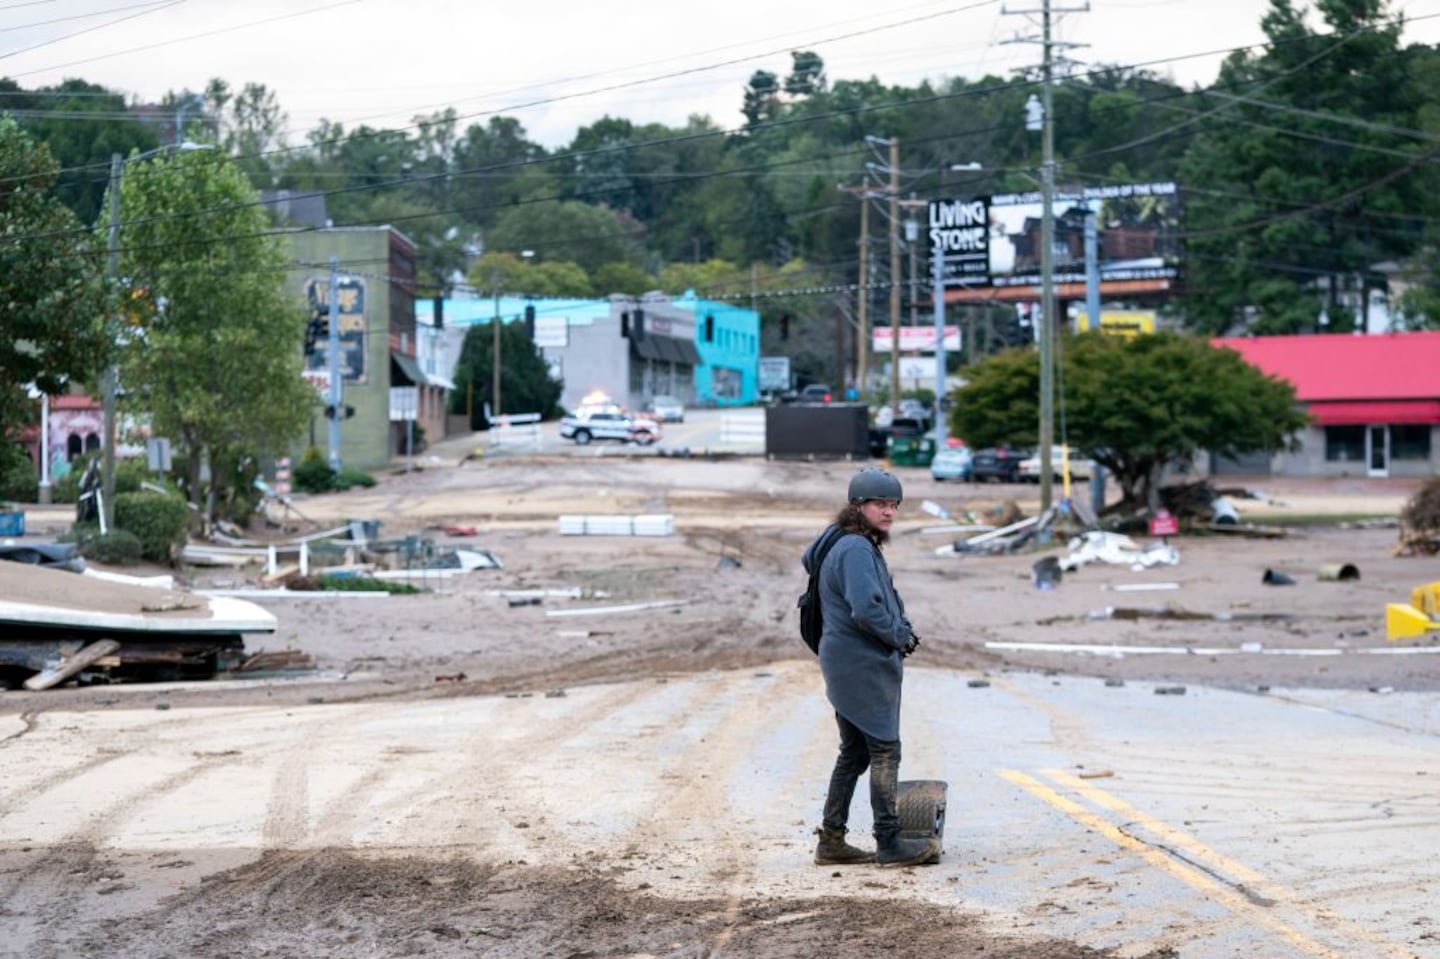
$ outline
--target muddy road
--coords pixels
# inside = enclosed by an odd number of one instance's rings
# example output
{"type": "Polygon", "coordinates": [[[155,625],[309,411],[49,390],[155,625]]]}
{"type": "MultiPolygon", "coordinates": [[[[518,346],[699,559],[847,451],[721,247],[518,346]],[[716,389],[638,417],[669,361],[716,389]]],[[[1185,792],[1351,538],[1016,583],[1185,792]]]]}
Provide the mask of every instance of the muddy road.
{"type": "MultiPolygon", "coordinates": [[[[1143,571],[1092,564],[1042,592],[1030,583],[1036,555],[940,557],[921,499],[980,515],[1031,489],[940,485],[908,470],[906,515],[889,550],[891,568],[925,641],[907,676],[902,776],[950,781],[944,860],[937,866],[900,870],[815,868],[809,858],[835,736],[816,668],[794,632],[799,552],[831,512],[852,466],[589,456],[437,463],[359,494],[311,498],[300,505],[317,524],[353,517],[382,519],[382,536],[466,523],[506,563],[411,598],[266,601],[281,629],[255,647],[303,649],[318,660],[315,674],[250,681],[78,688],[0,694],[0,956],[868,956],[882,950],[897,956],[1440,956],[1432,861],[1440,846],[1434,761],[1440,726],[1440,663],[1430,642],[1385,643],[1382,610],[1428,576],[1429,561],[1391,557],[1395,530],[1319,526],[1282,541],[1179,537],[1180,564],[1143,571]],[[678,534],[657,539],[559,536],[559,513],[673,513],[678,534]],[[604,595],[512,606],[503,591],[577,587],[604,595]],[[1343,560],[1361,568],[1358,581],[1319,581],[1318,567],[1343,560]],[[619,615],[586,610],[662,600],[675,604],[619,615]],[[1295,586],[1264,586],[1265,568],[1292,573],[1295,586]],[[1120,587],[1163,581],[1176,588],[1132,593],[1120,587]]],[[[1273,488],[1250,514],[1393,512],[1409,492],[1399,483],[1273,488]]],[[[243,585],[257,574],[206,571],[196,585],[243,585]]],[[[870,826],[862,789],[850,825],[863,840],[870,826]]]]}

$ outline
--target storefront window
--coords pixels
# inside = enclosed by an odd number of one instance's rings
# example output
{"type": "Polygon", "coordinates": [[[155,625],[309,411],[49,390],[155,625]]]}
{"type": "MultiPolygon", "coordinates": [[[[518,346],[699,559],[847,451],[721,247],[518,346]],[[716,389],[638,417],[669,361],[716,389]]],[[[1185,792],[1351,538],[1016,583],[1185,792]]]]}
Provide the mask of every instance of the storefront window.
{"type": "Polygon", "coordinates": [[[715,367],[712,371],[712,384],[714,396],[717,400],[738,400],[740,396],[741,384],[741,374],[739,370],[722,367],[715,367]]]}
{"type": "Polygon", "coordinates": [[[1325,428],[1325,457],[1327,461],[1342,462],[1362,462],[1365,458],[1365,426],[1329,426],[1325,428]]]}
{"type": "Polygon", "coordinates": [[[1429,460],[1431,451],[1431,426],[1426,424],[1391,425],[1391,458],[1397,460],[1429,460]]]}

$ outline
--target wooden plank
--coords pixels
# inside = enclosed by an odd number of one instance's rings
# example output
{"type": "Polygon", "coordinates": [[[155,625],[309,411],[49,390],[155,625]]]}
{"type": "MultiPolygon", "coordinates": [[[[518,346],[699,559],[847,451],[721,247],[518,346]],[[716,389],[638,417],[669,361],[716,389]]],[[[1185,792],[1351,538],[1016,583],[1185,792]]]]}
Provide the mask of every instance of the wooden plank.
{"type": "Polygon", "coordinates": [[[90,644],[65,660],[57,666],[37,674],[25,680],[24,685],[26,689],[36,691],[48,689],[64,681],[88,666],[118,650],[121,644],[111,639],[103,639],[90,644]]]}

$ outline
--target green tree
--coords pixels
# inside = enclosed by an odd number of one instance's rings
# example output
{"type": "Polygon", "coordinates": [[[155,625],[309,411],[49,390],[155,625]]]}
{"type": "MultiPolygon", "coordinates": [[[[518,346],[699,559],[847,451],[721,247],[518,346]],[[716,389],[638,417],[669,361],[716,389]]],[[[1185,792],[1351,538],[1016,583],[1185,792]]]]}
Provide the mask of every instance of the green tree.
{"type": "MultiPolygon", "coordinates": [[[[523,323],[502,321],[500,331],[501,371],[501,410],[491,410],[492,414],[539,412],[546,419],[559,415],[558,402],[564,383],[550,378],[548,365],[540,351],[530,339],[523,323]]],[[[469,412],[471,429],[488,429],[483,409],[493,395],[494,355],[494,321],[471,326],[466,333],[455,373],[456,390],[451,394],[451,412],[457,414],[469,412]]]]}
{"type": "Polygon", "coordinates": [[[494,228],[487,235],[487,249],[493,251],[535,250],[543,259],[575,262],[589,274],[605,263],[628,262],[640,265],[643,259],[643,227],[630,218],[610,208],[576,201],[544,201],[512,207],[501,214],[494,228]]]}
{"type": "Polygon", "coordinates": [[[61,169],[54,187],[55,194],[88,225],[94,224],[99,214],[112,154],[151,149],[159,142],[156,128],[136,118],[129,118],[124,96],[79,79],[68,79],[56,86],[41,87],[27,94],[11,79],[0,79],[0,93],[5,93],[4,106],[22,118],[19,122],[37,142],[44,142],[61,169]]]}
{"type": "MultiPolygon", "coordinates": [[[[246,173],[255,189],[264,190],[273,186],[279,158],[275,154],[285,148],[284,131],[288,120],[274,91],[262,84],[247,83],[236,93],[224,79],[214,78],[207,83],[202,102],[206,113],[217,128],[220,145],[246,173]]],[[[169,96],[171,109],[177,109],[195,95],[185,92],[169,96]]]]}
{"type": "Polygon", "coordinates": [[[281,242],[267,231],[267,218],[241,168],[218,151],[177,152],[128,163],[120,182],[119,274],[129,287],[131,303],[141,306],[122,350],[121,381],[125,388],[123,406],[132,412],[149,416],[154,434],[169,437],[182,449],[189,469],[187,492],[208,521],[216,503],[241,481],[235,472],[216,469],[223,462],[243,462],[248,454],[272,455],[283,451],[303,429],[313,402],[313,390],[300,376],[304,314],[283,290],[287,263],[281,242]],[[207,487],[200,480],[206,466],[212,477],[207,487]]]}
{"type": "MultiPolygon", "coordinates": [[[[32,383],[51,395],[62,392],[66,382],[91,380],[105,362],[109,340],[104,320],[105,298],[98,277],[99,258],[88,231],[54,193],[60,167],[44,145],[36,142],[10,118],[0,118],[0,448],[11,454],[19,430],[33,422],[37,406],[28,396],[27,385],[32,383]]],[[[0,473],[8,464],[0,461],[0,473]]]]}
{"type": "MultiPolygon", "coordinates": [[[[1120,485],[1126,506],[1150,503],[1165,467],[1186,464],[1200,450],[1228,456],[1293,448],[1295,434],[1308,419],[1297,403],[1293,385],[1260,372],[1231,350],[1214,347],[1202,338],[1168,332],[1126,339],[1093,332],[1064,339],[1060,367],[1063,390],[1056,395],[1069,434],[1059,438],[1105,467],[1120,485]]],[[[1039,359],[1032,349],[1004,351],[965,369],[966,385],[954,394],[951,430],[977,448],[1003,442],[1033,446],[1038,434],[1039,359]]]]}
{"type": "Polygon", "coordinates": [[[1350,332],[1357,319],[1337,301],[1339,278],[1360,276],[1367,286],[1380,284],[1370,269],[1379,261],[1407,256],[1418,244],[1426,212],[1435,210],[1432,142],[1414,132],[1421,109],[1435,98],[1420,67],[1421,53],[1400,48],[1401,25],[1382,0],[1321,0],[1314,6],[1332,32],[1323,36],[1306,25],[1305,12],[1287,0],[1273,0],[1261,24],[1269,42],[1260,53],[1237,51],[1222,67],[1217,83],[1202,99],[1207,111],[1200,133],[1185,156],[1179,178],[1188,191],[1186,321],[1196,330],[1217,334],[1243,328],[1259,333],[1319,332],[1321,311],[1328,316],[1330,332],[1350,332]]]}

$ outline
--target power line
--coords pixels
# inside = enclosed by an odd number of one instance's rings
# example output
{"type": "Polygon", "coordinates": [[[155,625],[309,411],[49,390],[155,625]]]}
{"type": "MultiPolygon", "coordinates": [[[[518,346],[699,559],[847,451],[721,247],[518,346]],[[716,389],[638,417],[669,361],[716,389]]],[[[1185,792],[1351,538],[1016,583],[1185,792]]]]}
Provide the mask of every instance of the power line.
{"type": "MultiPolygon", "coordinates": [[[[55,38],[27,47],[0,54],[0,60],[26,53],[92,32],[155,13],[184,2],[184,0],[168,0],[143,11],[123,17],[55,38]]],[[[21,73],[14,76],[23,76],[28,74],[21,73]]],[[[132,9],[128,7],[119,9],[132,9]]]]}

